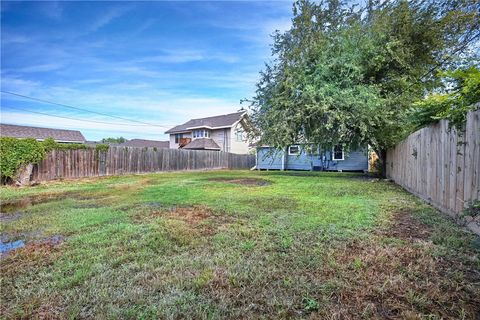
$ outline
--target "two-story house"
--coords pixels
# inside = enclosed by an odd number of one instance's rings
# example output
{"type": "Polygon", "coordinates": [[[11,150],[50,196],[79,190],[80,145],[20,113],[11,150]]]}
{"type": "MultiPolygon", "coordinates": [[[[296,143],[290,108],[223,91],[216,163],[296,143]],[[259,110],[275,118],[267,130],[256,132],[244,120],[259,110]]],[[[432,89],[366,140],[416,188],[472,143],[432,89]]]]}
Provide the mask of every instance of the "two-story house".
{"type": "Polygon", "coordinates": [[[240,154],[245,154],[249,152],[249,145],[246,132],[249,127],[246,111],[242,111],[234,113],[197,119],[192,119],[183,124],[174,127],[165,132],[170,135],[169,148],[176,149],[180,148],[194,150],[213,150],[222,151],[240,154]]]}

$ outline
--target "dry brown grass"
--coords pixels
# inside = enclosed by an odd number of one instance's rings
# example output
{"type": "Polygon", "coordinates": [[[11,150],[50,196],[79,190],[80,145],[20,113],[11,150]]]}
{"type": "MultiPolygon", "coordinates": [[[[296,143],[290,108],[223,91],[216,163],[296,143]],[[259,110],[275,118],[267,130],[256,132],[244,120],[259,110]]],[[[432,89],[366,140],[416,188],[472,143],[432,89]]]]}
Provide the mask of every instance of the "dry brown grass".
{"type": "Polygon", "coordinates": [[[2,263],[0,265],[0,272],[5,276],[12,277],[19,273],[23,273],[31,269],[47,266],[54,262],[59,255],[62,240],[53,240],[48,238],[41,241],[28,243],[25,247],[14,250],[4,255],[2,263]]]}
{"type": "Polygon", "coordinates": [[[416,220],[405,211],[396,215],[395,223],[385,230],[381,230],[373,235],[371,239],[363,241],[357,240],[338,245],[332,251],[333,260],[316,275],[328,281],[335,279],[341,289],[333,293],[328,306],[311,317],[317,319],[355,319],[359,318],[372,319],[420,319],[428,316],[437,319],[477,319],[480,315],[480,272],[474,265],[475,256],[469,263],[453,258],[447,259],[432,254],[432,244],[428,239],[430,228],[416,220]],[[386,244],[391,238],[403,240],[396,244],[386,244]]]}

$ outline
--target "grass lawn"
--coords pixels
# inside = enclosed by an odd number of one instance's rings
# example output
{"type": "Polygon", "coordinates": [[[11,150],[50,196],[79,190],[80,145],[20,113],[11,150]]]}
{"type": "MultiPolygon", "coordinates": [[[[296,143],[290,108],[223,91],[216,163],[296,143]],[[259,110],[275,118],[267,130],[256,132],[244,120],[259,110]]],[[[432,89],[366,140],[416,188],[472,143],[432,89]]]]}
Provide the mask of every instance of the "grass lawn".
{"type": "Polygon", "coordinates": [[[1,318],[153,318],[316,318],[320,319],[377,318],[441,318],[474,319],[480,315],[480,239],[462,230],[438,212],[390,182],[376,180],[359,174],[292,172],[211,171],[156,174],[89,179],[49,183],[29,188],[1,187],[0,194],[4,206],[1,221],[2,242],[25,240],[25,247],[4,254],[0,260],[1,276],[1,318]]]}

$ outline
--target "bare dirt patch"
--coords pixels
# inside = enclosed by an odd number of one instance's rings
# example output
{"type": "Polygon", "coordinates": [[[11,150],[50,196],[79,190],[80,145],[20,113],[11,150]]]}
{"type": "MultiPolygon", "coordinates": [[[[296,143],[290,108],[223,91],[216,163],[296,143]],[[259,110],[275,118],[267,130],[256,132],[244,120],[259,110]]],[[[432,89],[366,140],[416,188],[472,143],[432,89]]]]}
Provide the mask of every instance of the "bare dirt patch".
{"type": "Polygon", "coordinates": [[[211,209],[206,206],[196,205],[198,206],[176,207],[170,209],[158,210],[153,211],[149,214],[138,214],[133,217],[136,222],[142,223],[156,217],[160,217],[175,221],[182,221],[192,232],[196,232],[202,235],[209,236],[215,234],[219,228],[232,222],[232,218],[224,215],[214,214],[211,209]]]}
{"type": "Polygon", "coordinates": [[[179,219],[193,225],[197,225],[212,215],[212,211],[205,206],[194,206],[192,207],[177,207],[168,211],[166,211],[163,215],[170,218],[179,219]]]}
{"type": "Polygon", "coordinates": [[[226,183],[235,184],[246,186],[266,186],[271,184],[271,182],[267,180],[263,179],[253,178],[241,178],[237,179],[221,178],[212,178],[214,179],[209,179],[209,181],[222,182],[226,183]]]}
{"type": "Polygon", "coordinates": [[[419,221],[413,217],[406,211],[402,211],[394,215],[393,219],[391,220],[395,222],[385,231],[384,230],[384,235],[397,238],[404,240],[416,241],[421,240],[426,240],[430,237],[431,233],[431,228],[424,224],[419,221]]]}

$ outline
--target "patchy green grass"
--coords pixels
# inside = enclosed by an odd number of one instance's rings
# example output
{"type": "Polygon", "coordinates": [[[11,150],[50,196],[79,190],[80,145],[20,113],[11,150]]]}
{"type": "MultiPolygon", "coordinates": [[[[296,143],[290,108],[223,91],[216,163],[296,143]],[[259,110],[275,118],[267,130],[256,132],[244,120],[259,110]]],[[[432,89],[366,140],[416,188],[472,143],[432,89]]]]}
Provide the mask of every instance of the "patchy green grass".
{"type": "Polygon", "coordinates": [[[213,171],[124,176],[49,183],[29,188],[0,187],[2,203],[20,201],[17,208],[5,206],[1,218],[2,241],[26,240],[27,245],[3,256],[0,261],[1,281],[1,300],[0,313],[3,318],[130,318],[134,319],[219,318],[430,318],[476,319],[480,309],[480,241],[431,208],[391,183],[373,179],[357,174],[278,172],[213,171]]]}

